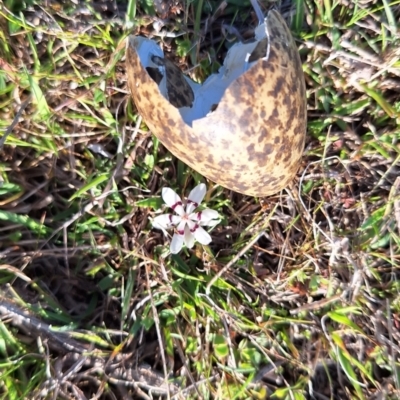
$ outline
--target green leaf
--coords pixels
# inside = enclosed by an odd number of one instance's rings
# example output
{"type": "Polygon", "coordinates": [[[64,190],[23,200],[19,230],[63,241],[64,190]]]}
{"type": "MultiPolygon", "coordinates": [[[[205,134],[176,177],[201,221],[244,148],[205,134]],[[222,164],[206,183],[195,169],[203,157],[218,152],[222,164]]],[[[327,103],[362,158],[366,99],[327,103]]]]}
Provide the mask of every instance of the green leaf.
{"type": "Polygon", "coordinates": [[[22,191],[21,187],[19,185],[11,183],[6,182],[2,183],[0,181],[0,196],[3,195],[5,195],[17,193],[22,191]]]}
{"type": "Polygon", "coordinates": [[[133,23],[134,19],[135,21],[136,13],[136,6],[137,8],[136,0],[129,0],[126,13],[126,20],[129,22],[133,23]]]}
{"type": "Polygon", "coordinates": [[[361,334],[361,335],[365,336],[365,333],[352,321],[347,317],[344,315],[334,312],[329,312],[327,315],[333,320],[341,324],[345,325],[361,334]]]}
{"type": "Polygon", "coordinates": [[[296,11],[293,19],[292,26],[293,30],[298,34],[302,31],[303,27],[304,19],[304,5],[303,0],[295,0],[294,2],[296,11]]]}
{"type": "Polygon", "coordinates": [[[96,187],[103,182],[108,180],[109,178],[109,173],[105,173],[100,175],[87,184],[85,185],[75,193],[73,194],[69,200],[70,202],[76,198],[81,196],[84,193],[95,187],[96,187]]]}
{"type": "Polygon", "coordinates": [[[0,220],[22,225],[34,232],[38,235],[44,235],[50,231],[50,229],[42,224],[33,219],[26,215],[21,215],[6,211],[0,211],[0,220]]]}
{"type": "Polygon", "coordinates": [[[381,225],[386,209],[385,207],[382,207],[372,213],[372,215],[366,219],[366,220],[361,226],[359,229],[361,232],[366,231],[369,229],[373,229],[375,234],[379,234],[380,225],[381,225]]]}
{"type": "Polygon", "coordinates": [[[226,358],[229,354],[229,350],[225,337],[221,335],[216,334],[212,336],[212,341],[213,345],[215,354],[218,359],[221,359],[226,358]]]}
{"type": "Polygon", "coordinates": [[[370,88],[366,85],[360,83],[360,85],[364,90],[366,94],[376,101],[389,117],[394,118],[399,117],[400,115],[385,99],[381,94],[370,88]]]}
{"type": "Polygon", "coordinates": [[[357,377],[349,361],[344,355],[341,349],[338,348],[337,351],[338,358],[341,366],[343,370],[349,379],[354,388],[355,389],[359,399],[363,400],[365,399],[360,385],[357,380],[357,377]]]}
{"type": "Polygon", "coordinates": [[[160,319],[161,318],[165,320],[165,325],[167,325],[167,326],[175,322],[176,322],[177,315],[179,314],[180,310],[176,308],[172,309],[164,309],[159,312],[160,319]]]}
{"type": "Polygon", "coordinates": [[[172,338],[170,329],[167,327],[166,326],[163,330],[164,335],[164,343],[167,355],[171,357],[175,356],[174,355],[174,347],[173,338],[172,338]]]}
{"type": "Polygon", "coordinates": [[[122,321],[126,321],[127,319],[128,312],[130,308],[132,295],[134,286],[135,285],[136,271],[131,268],[130,268],[128,272],[128,275],[126,287],[124,295],[122,304],[121,317],[122,321]]]}
{"type": "Polygon", "coordinates": [[[43,120],[47,120],[50,117],[51,113],[50,109],[48,105],[45,97],[40,87],[36,78],[31,75],[26,71],[26,73],[32,95],[32,99],[33,103],[37,105],[37,112],[36,116],[43,120]]]}
{"type": "MultiPolygon", "coordinates": [[[[335,343],[338,347],[337,350],[340,351],[341,357],[346,359],[351,366],[353,365],[357,367],[370,381],[375,387],[376,385],[375,381],[374,379],[370,373],[365,367],[365,365],[361,363],[348,352],[344,343],[340,335],[335,332],[332,333],[332,338],[335,343]]],[[[354,384],[353,380],[352,383],[354,384]]]]}
{"type": "Polygon", "coordinates": [[[144,161],[146,165],[147,165],[150,170],[153,170],[154,168],[154,156],[150,154],[147,154],[145,157],[144,161]]]}

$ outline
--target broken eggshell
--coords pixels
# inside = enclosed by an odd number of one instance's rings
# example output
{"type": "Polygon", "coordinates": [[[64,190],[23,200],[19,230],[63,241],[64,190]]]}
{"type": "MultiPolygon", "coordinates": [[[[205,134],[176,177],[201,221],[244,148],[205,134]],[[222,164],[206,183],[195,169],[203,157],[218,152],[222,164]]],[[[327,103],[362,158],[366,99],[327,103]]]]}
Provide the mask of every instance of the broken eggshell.
{"type": "Polygon", "coordinates": [[[279,13],[272,9],[255,33],[255,40],[250,43],[238,43],[229,50],[223,66],[217,74],[213,74],[201,85],[188,78],[164,55],[160,47],[152,40],[136,36],[130,36],[127,43],[126,58],[129,87],[137,109],[152,132],[175,156],[209,179],[231,190],[253,196],[268,196],[285,188],[297,172],[303,152],[306,132],[306,93],[302,66],[297,48],[289,30],[279,13]]]}

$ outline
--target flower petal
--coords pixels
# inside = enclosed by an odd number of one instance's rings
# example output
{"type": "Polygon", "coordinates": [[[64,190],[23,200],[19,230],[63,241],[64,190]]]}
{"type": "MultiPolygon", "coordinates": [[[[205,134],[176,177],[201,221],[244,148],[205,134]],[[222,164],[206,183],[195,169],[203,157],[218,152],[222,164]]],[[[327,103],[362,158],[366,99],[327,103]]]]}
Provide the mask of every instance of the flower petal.
{"type": "Polygon", "coordinates": [[[214,225],[219,222],[220,218],[220,217],[217,211],[210,209],[205,209],[205,210],[195,213],[191,214],[189,218],[192,220],[197,220],[199,224],[203,226],[206,225],[214,225]]]}
{"type": "Polygon", "coordinates": [[[170,214],[165,214],[157,216],[152,220],[152,226],[157,229],[160,229],[164,231],[172,226],[171,222],[171,218],[174,217],[170,214]]]}
{"type": "Polygon", "coordinates": [[[184,235],[185,229],[186,224],[187,226],[187,221],[185,220],[181,220],[178,225],[177,228],[177,230],[178,234],[183,235],[184,235]]]}
{"type": "Polygon", "coordinates": [[[166,187],[162,189],[162,197],[165,203],[170,207],[171,207],[176,203],[181,201],[181,199],[177,193],[173,190],[170,188],[166,187]]]}
{"type": "Polygon", "coordinates": [[[182,217],[178,215],[171,215],[170,217],[171,221],[171,225],[176,226],[180,223],[181,223],[182,219],[182,217]]]}
{"type": "Polygon", "coordinates": [[[183,235],[175,234],[174,235],[171,242],[170,249],[170,250],[172,254],[176,254],[180,252],[182,248],[184,241],[184,237],[183,235]]]}
{"type": "Polygon", "coordinates": [[[209,244],[212,240],[211,236],[201,227],[199,226],[194,232],[194,236],[197,241],[202,244],[205,245],[209,244]]]}
{"type": "Polygon", "coordinates": [[[186,222],[188,226],[190,231],[193,233],[195,229],[196,229],[198,225],[198,221],[194,220],[194,221],[190,219],[189,218],[186,222]]]}
{"type": "Polygon", "coordinates": [[[182,201],[180,197],[175,191],[170,188],[167,187],[162,189],[162,197],[165,203],[174,210],[177,214],[182,216],[184,213],[184,209],[182,205],[182,201]]]}
{"type": "Polygon", "coordinates": [[[194,236],[190,229],[188,225],[186,225],[185,230],[184,236],[184,240],[186,247],[190,249],[191,248],[193,247],[195,240],[194,236]]]}
{"type": "Polygon", "coordinates": [[[206,193],[206,185],[203,183],[201,183],[192,190],[189,195],[188,198],[186,210],[186,213],[189,214],[201,203],[206,193]]]}

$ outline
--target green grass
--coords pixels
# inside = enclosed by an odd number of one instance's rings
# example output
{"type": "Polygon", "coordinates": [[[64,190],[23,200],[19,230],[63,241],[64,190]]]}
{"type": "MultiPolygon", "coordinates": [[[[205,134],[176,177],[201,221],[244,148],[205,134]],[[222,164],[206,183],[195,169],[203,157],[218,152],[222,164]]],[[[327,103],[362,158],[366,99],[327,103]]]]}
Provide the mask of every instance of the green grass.
{"type": "MultiPolygon", "coordinates": [[[[5,134],[0,151],[0,399],[84,398],[125,399],[168,397],[188,399],[302,399],[313,398],[344,399],[399,398],[400,250],[400,101],[399,2],[319,2],[298,0],[292,4],[293,15],[283,6],[282,11],[296,37],[306,78],[309,117],[307,144],[299,174],[289,189],[268,198],[252,198],[237,194],[208,181],[171,155],[151,133],[138,115],[125,86],[124,39],[133,32],[147,34],[153,30],[154,7],[150,1],[129,1],[118,13],[82,3],[64,8],[57,3],[7,1],[0,4],[0,135],[5,134]],[[151,220],[163,206],[161,188],[169,186],[185,197],[199,181],[207,184],[206,206],[218,211],[222,222],[211,231],[212,243],[168,256],[170,239],[151,227],[151,220]],[[152,378],[144,378],[149,364],[152,378]]],[[[185,1],[179,14],[172,8],[163,30],[183,35],[163,40],[194,79],[201,80],[217,67],[230,44],[221,33],[222,22],[243,32],[257,22],[249,2],[231,0],[217,12],[220,1],[185,1]],[[204,31],[209,16],[215,16],[211,34],[204,31]]]]}

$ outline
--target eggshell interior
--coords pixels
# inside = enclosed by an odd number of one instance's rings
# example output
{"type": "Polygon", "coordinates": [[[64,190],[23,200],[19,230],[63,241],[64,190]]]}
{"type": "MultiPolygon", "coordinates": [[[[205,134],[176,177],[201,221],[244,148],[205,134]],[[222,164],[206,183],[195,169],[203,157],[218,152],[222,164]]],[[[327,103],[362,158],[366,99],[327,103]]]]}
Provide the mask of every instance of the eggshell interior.
{"type": "MultiPolygon", "coordinates": [[[[181,107],[179,110],[184,121],[190,126],[192,126],[193,121],[205,117],[211,110],[213,106],[219,103],[227,87],[236,79],[254,65],[258,61],[249,62],[247,61],[255,49],[260,40],[264,39],[268,33],[266,29],[266,22],[256,28],[255,35],[255,40],[248,43],[236,43],[229,51],[223,65],[217,74],[213,74],[202,84],[198,84],[185,75],[184,78],[193,90],[195,98],[194,104],[190,107],[181,107]]],[[[169,99],[166,84],[166,74],[165,67],[159,66],[152,61],[152,56],[155,55],[164,58],[163,52],[158,44],[152,40],[144,37],[137,36],[131,39],[131,44],[135,47],[141,63],[144,68],[150,67],[158,69],[163,77],[159,84],[160,93],[168,100],[169,99]]],[[[267,47],[264,57],[267,58],[268,49],[267,47]]]]}

